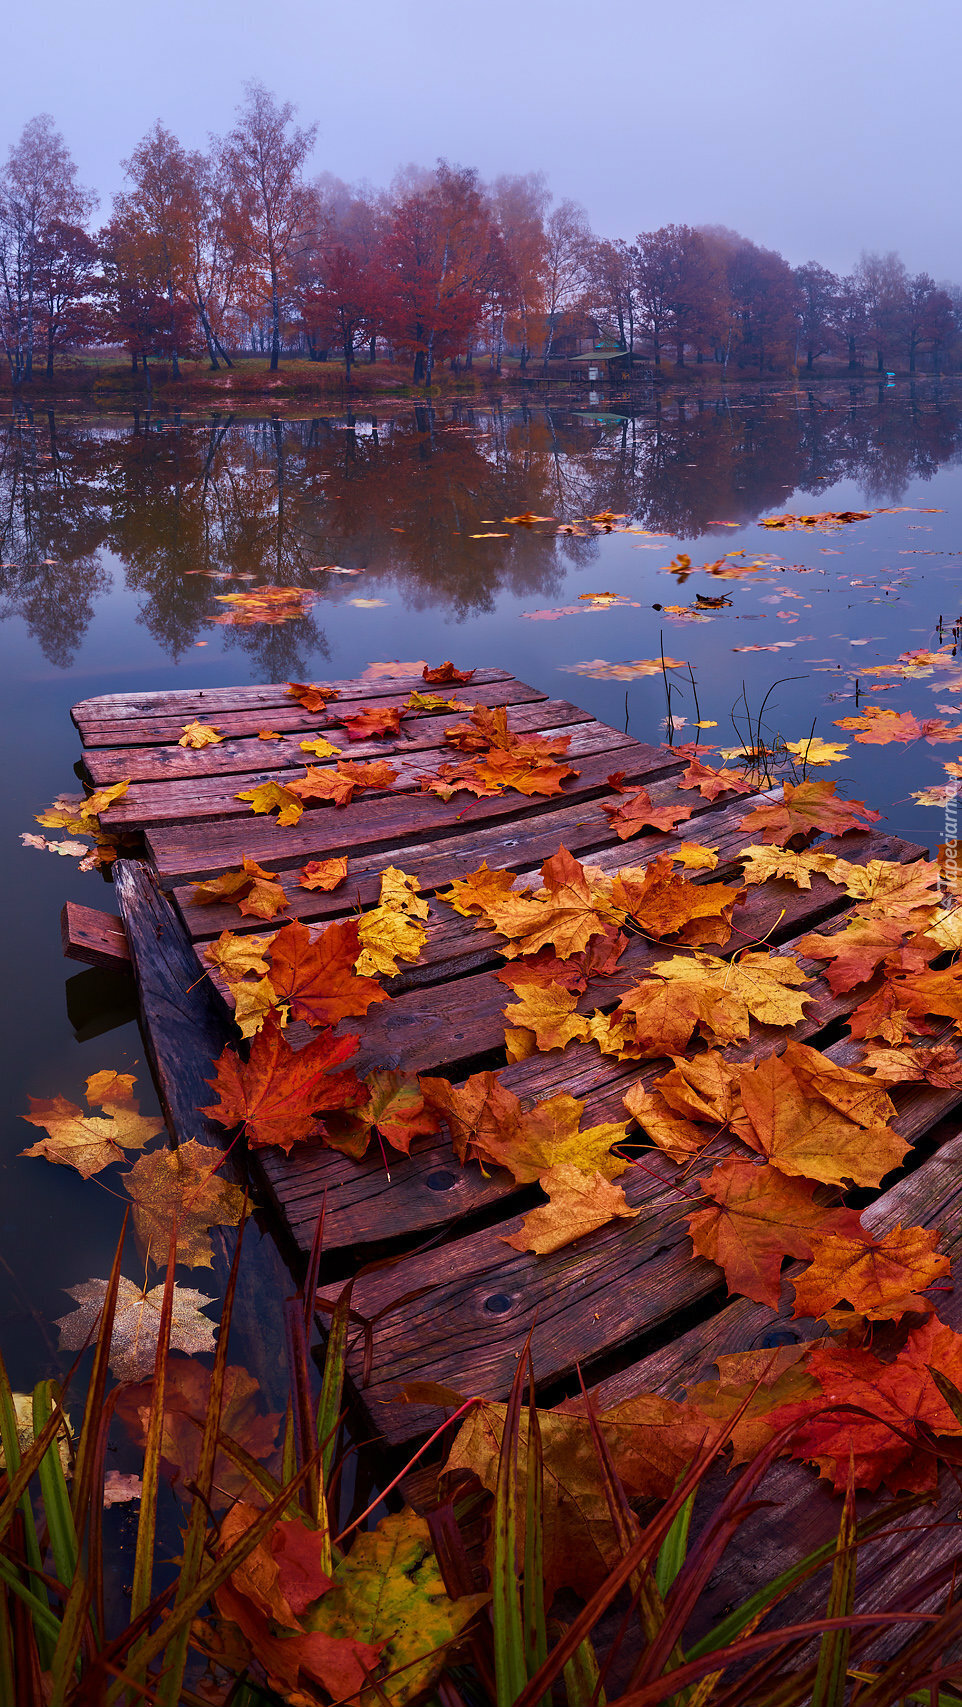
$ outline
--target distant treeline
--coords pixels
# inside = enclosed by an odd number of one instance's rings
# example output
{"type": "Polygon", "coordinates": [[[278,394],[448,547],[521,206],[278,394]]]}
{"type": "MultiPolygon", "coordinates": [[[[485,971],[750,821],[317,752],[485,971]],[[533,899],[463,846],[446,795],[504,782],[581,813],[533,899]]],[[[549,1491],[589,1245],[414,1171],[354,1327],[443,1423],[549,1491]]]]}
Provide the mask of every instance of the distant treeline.
{"type": "Polygon", "coordinates": [[[628,240],[599,238],[578,203],[554,200],[542,174],[504,176],[484,185],[475,171],[441,162],[432,170],[406,169],[386,192],[351,187],[330,175],[305,176],[317,128],[297,126],[292,106],[251,83],[233,129],[205,152],[189,151],[158,121],[124,163],[126,185],[100,229],[91,226],[96,198],[79,183],[76,165],[49,114],[30,120],[0,173],[0,343],[14,385],[53,375],[58,356],[97,346],[126,349],[134,370],[160,357],[177,380],[182,358],[206,356],[211,370],[229,367],[241,352],[268,353],[274,370],[285,353],[343,361],[348,375],[358,359],[410,361],[415,384],[430,384],[436,364],[547,372],[554,357],[605,348],[661,370],[668,361],[761,373],[814,368],[821,358],[854,373],[864,368],[939,371],[962,366],[962,289],[909,273],[897,255],[865,254],[844,278],[813,261],[794,269],[781,255],[723,227],[666,226],[628,240]]]}

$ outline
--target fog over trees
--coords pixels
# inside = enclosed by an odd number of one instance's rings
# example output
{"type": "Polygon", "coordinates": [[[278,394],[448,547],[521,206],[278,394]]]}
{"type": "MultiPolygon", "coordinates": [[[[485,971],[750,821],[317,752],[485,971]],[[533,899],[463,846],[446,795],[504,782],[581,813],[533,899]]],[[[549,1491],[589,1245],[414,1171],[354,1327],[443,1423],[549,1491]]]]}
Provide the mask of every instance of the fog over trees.
{"type": "MultiPolygon", "coordinates": [[[[271,370],[292,353],[345,365],[386,358],[409,365],[414,383],[430,385],[437,364],[548,372],[552,358],[594,349],[625,352],[627,363],[656,371],[708,364],[725,372],[954,372],[962,363],[962,288],[909,272],[897,254],[862,254],[844,277],[813,260],[793,268],[781,255],[726,227],[673,224],[614,238],[593,233],[583,207],[554,197],[542,173],[507,175],[486,185],[472,168],[440,161],[431,170],[408,166],[385,191],[306,173],[317,127],[299,125],[292,105],[249,83],[230,132],[203,152],[189,150],[158,120],[123,162],[127,182],[98,228],[92,221],[97,198],[81,185],[68,148],[49,114],[30,119],[0,172],[0,351],[15,386],[54,374],[57,355],[93,347],[126,350],[134,370],[160,358],[176,380],[183,359],[201,357],[216,371],[250,352],[268,355],[271,370]]],[[[642,209],[626,211],[626,224],[643,223],[642,209]]]]}

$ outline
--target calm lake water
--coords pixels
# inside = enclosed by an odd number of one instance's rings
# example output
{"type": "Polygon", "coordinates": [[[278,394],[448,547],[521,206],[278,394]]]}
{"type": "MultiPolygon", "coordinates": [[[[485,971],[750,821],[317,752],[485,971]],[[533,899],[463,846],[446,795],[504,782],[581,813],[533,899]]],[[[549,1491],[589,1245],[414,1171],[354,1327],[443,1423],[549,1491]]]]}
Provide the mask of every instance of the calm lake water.
{"type": "MultiPolygon", "coordinates": [[[[459,666],[499,666],[652,742],[664,738],[665,691],[661,676],[630,680],[569,673],[572,665],[669,657],[692,663],[706,743],[732,746],[748,732],[742,693],[755,716],[767,692],[766,734],[852,740],[831,723],[854,710],[855,671],[949,640],[962,603],[962,383],[933,386],[730,393],[725,399],[673,396],[626,413],[497,405],[393,406],[351,418],[80,417],[23,411],[0,418],[0,689],[5,727],[1,849],[4,900],[3,1138],[0,1153],[0,1344],[17,1387],[60,1368],[52,1320],[72,1307],[62,1289],[107,1272],[123,1208],[110,1172],[84,1183],[69,1169],[17,1157],[40,1134],[21,1121],[29,1095],[81,1100],[86,1075],[105,1067],[137,1072],[144,1108],[156,1107],[124,981],[62,960],[57,919],[66,898],[113,909],[109,886],[68,859],[21,846],[37,812],[71,786],[80,748],[68,714],[71,703],[98,693],[357,675],[373,660],[452,657],[459,666]],[[311,587],[310,614],[278,626],[227,627],[218,594],[266,585],[311,587]],[[757,523],[772,513],[908,506],[832,533],[770,532],[757,523]],[[740,551],[767,566],[736,580],[693,574],[682,584],[664,568],[682,551],[697,565],[740,551]],[[637,531],[601,533],[576,519],[617,511],[637,531]],[[732,602],[699,618],[658,607],[695,605],[697,592],[732,602]],[[554,614],[600,592],[631,602],[554,614]],[[554,519],[528,529],[504,522],[525,512],[554,519]]],[[[944,781],[943,761],[960,757],[960,745],[849,746],[848,762],[818,773],[887,814],[888,828],[934,847],[943,835],[943,813],[915,805],[910,793],[944,781]]],[[[862,700],[958,722],[962,700],[947,698],[938,675],[900,682],[882,696],[863,682],[862,700]]],[[[697,715],[686,677],[673,697],[677,739],[689,739],[697,715]]],[[[142,1280],[132,1243],[126,1273],[142,1280]]]]}

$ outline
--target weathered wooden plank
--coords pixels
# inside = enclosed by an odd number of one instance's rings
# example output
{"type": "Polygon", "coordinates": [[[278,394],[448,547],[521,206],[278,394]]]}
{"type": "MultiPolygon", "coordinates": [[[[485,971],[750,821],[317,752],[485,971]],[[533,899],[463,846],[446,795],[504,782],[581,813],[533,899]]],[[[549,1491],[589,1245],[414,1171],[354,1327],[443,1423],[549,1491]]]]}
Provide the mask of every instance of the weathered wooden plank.
{"type": "MultiPolygon", "coordinates": [[[[305,775],[305,767],[313,762],[319,770],[332,770],[339,759],[313,761],[302,751],[288,772],[267,768],[227,776],[217,775],[134,782],[125,796],[113,803],[109,813],[110,826],[139,829],[174,823],[187,827],[195,822],[251,817],[251,805],[237,798],[240,793],[272,780],[279,783],[305,775]]],[[[374,799],[379,793],[402,794],[418,789],[423,776],[436,774],[439,765],[455,757],[452,748],[439,745],[409,749],[402,743],[382,744],[373,755],[389,761],[396,775],[388,790],[369,790],[365,798],[374,799]]],[[[584,756],[609,753],[611,770],[618,768],[622,754],[630,756],[637,745],[631,738],[592,719],[566,726],[563,731],[570,744],[565,757],[573,762],[584,756]]],[[[348,742],[344,742],[340,758],[353,759],[363,756],[348,742]]],[[[341,746],[334,729],[334,744],[341,746]]],[[[542,732],[552,733],[550,725],[542,732]]]]}
{"type": "MultiPolygon", "coordinates": [[[[548,1257],[514,1252],[501,1241],[521,1226],[520,1217],[359,1277],[354,1290],[354,1308],[373,1322],[373,1374],[365,1395],[370,1413],[391,1443],[407,1441],[435,1426],[440,1414],[434,1408],[393,1403],[394,1394],[405,1381],[430,1380],[493,1398],[506,1396],[513,1376],[517,1349],[531,1331],[533,1360],[540,1384],[548,1387],[595,1359],[657,1327],[716,1290],[721,1280],[716,1266],[692,1254],[686,1220],[692,1201],[676,1184],[677,1168],[655,1150],[624,1177],[626,1198],[641,1211],[635,1220],[611,1225],[548,1257]]],[[[894,1087],[898,1110],[893,1126],[912,1143],[948,1112],[962,1105],[962,1089],[939,1090],[926,1086],[894,1087]]],[[[824,1052],[832,1061],[851,1059],[852,1045],[846,1041],[824,1052]]],[[[718,1142],[704,1165],[714,1162],[729,1146],[718,1142]]]]}
{"type": "MultiPolygon", "coordinates": [[[[673,833],[655,832],[624,843],[613,837],[608,818],[597,802],[561,809],[547,817],[479,830],[467,836],[448,838],[437,851],[433,843],[382,851],[349,859],[347,880],[333,892],[308,891],[299,886],[299,872],[278,874],[290,905],[282,918],[323,921],[378,901],[381,874],[388,865],[402,865],[417,876],[423,894],[429,894],[487,863],[490,869],[509,869],[519,872],[519,883],[530,882],[532,874],[563,845],[572,853],[608,871],[646,864],[648,859],[673,850],[696,835],[719,852],[719,868],[705,880],[719,880],[737,870],[735,857],[746,841],[740,824],[747,808],[744,798],[710,805],[698,795],[687,792],[685,798],[695,803],[695,815],[673,833]]],[[[195,942],[216,937],[225,929],[243,931],[263,928],[262,921],[246,919],[232,903],[194,904],[194,885],[176,886],[174,893],[195,942]]],[[[677,794],[677,785],[670,780],[652,783],[649,790],[653,802],[660,805],[677,794]]]]}
{"type": "MultiPolygon", "coordinates": [[[[452,1169],[448,1141],[438,1138],[414,1146],[408,1160],[395,1162],[388,1194],[379,1157],[358,1164],[318,1145],[300,1148],[289,1156],[265,1154],[264,1167],[273,1192],[299,1240],[316,1219],[323,1191],[329,1192],[326,1234],[329,1247],[352,1244],[432,1227],[515,1194],[511,1178],[496,1171],[485,1181],[452,1169]]],[[[532,1101],[564,1091],[587,1100],[586,1124],[624,1117],[620,1099],[636,1079],[652,1080],[666,1069],[667,1062],[626,1063],[602,1055],[595,1044],[574,1044],[561,1051],[544,1052],[501,1070],[500,1077],[519,1097],[532,1101]]],[[[771,882],[755,892],[755,906],[767,905],[776,916],[784,910],[783,926],[792,937],[821,924],[830,929],[844,925],[847,898],[821,877],[810,894],[784,882],[773,895],[771,882]]],[[[813,1000],[808,1016],[795,1032],[804,1041],[848,1014],[866,994],[864,989],[835,998],[821,978],[811,984],[813,1000]]],[[[891,838],[844,838],[825,845],[860,863],[875,858],[917,857],[919,849],[891,838]],[[846,845],[863,839],[862,849],[846,845]]],[[[754,1025],[748,1045],[729,1054],[742,1060],[782,1045],[783,1032],[754,1025]]],[[[494,1049],[503,1031],[503,1008],[514,999],[510,991],[494,978],[497,1008],[490,1031],[480,1034],[494,1049]]],[[[627,966],[619,995],[657,955],[673,951],[655,950],[637,940],[631,947],[638,965],[627,966]]],[[[612,980],[593,980],[578,1006],[584,1011],[613,1002],[612,980]]],[[[447,1077],[458,1077],[443,1040],[436,1049],[437,1066],[447,1077]]],[[[469,981],[442,986],[446,995],[464,997],[469,981]]],[[[472,1039],[478,1008],[472,1007],[472,1039]]],[[[734,952],[741,939],[737,937],[726,952],[734,952]]],[[[815,975],[816,963],[804,962],[815,975]]],[[[376,1065],[374,1051],[366,1064],[376,1065]]],[[[790,939],[783,952],[793,951],[790,939]]],[[[409,1056],[399,1062],[408,1068],[409,1056]]]]}
{"type": "MultiPolygon", "coordinates": [[[[401,737],[352,742],[330,717],[309,716],[296,708],[295,726],[275,742],[239,736],[199,749],[179,746],[176,737],[168,744],[85,749],[83,762],[92,783],[98,787],[124,780],[139,782],[238,774],[256,770],[280,770],[309,763],[300,743],[306,737],[322,732],[342,751],[342,757],[365,760],[389,755],[396,750],[407,753],[441,745],[445,731],[455,723],[464,721],[467,714],[422,715],[403,721],[401,737]]],[[[533,698],[517,701],[512,697],[521,691],[517,683],[511,682],[479,688],[471,701],[493,707],[505,705],[508,710],[508,727],[513,731],[548,730],[591,721],[590,714],[567,701],[533,698]]],[[[364,709],[364,701],[351,702],[356,710],[364,709]]]]}
{"type": "Polygon", "coordinates": [[[130,956],[123,924],[117,915],[109,914],[68,901],[61,911],[61,940],[65,957],[108,969],[130,969],[130,956]]]}
{"type": "MultiPolygon", "coordinates": [[[[309,712],[292,699],[283,705],[258,712],[208,709],[203,715],[222,733],[232,738],[253,738],[265,727],[282,734],[327,732],[334,728],[334,709],[341,713],[370,709],[371,700],[359,697],[339,701],[319,712],[309,712]]],[[[173,745],[177,743],[187,720],[181,713],[172,717],[157,717],[84,726],[85,752],[95,752],[104,748],[122,753],[127,750],[173,745]]],[[[547,697],[537,689],[510,680],[501,685],[499,704],[543,704],[547,697]]],[[[486,703],[484,696],[488,690],[482,685],[476,696],[479,703],[486,703]]]]}
{"type": "Polygon", "coordinates": [[[209,979],[197,977],[197,961],[180,919],[148,869],[141,862],[117,860],[113,868],[114,884],[137,985],[145,1042],[170,1132],[176,1143],[192,1138],[223,1150],[225,1131],[197,1111],[209,1101],[213,1063],[227,1043],[238,1036],[231,1015],[209,979]]]}
{"type": "MultiPolygon", "coordinates": [[[[193,689],[164,690],[96,696],[76,703],[71,710],[71,716],[82,735],[87,724],[123,723],[151,717],[178,717],[189,719],[205,717],[215,709],[237,711],[292,704],[287,682],[224,687],[215,685],[193,689]]],[[[405,697],[412,691],[443,691],[426,688],[422,676],[411,674],[401,677],[328,679],[322,684],[336,691],[338,696],[371,699],[389,698],[398,695],[405,697]]],[[[510,673],[502,670],[478,668],[469,684],[452,686],[451,692],[466,698],[473,687],[512,680],[510,673]]]]}
{"type": "MultiPolygon", "coordinates": [[[[716,1620],[727,1606],[746,1597],[838,1530],[838,1504],[810,1466],[784,1461],[774,1465],[759,1490],[762,1505],[732,1539],[699,1604],[691,1639],[716,1620]]],[[[791,1317],[792,1298],[784,1299],[778,1314],[740,1298],[677,1338],[591,1389],[596,1408],[606,1410],[649,1391],[679,1398],[692,1383],[715,1376],[717,1355],[807,1340],[826,1332],[824,1324],[791,1317]]],[[[863,1212],[863,1224],[877,1237],[897,1224],[939,1227],[940,1245],[955,1269],[962,1255],[962,1136],[950,1136],[917,1170],[902,1177],[863,1212]]],[[[899,1580],[912,1581],[952,1555],[958,1544],[958,1489],[951,1476],[945,1476],[935,1504],[921,1519],[928,1525],[922,1566],[919,1556],[917,1531],[875,1542],[861,1551],[859,1562],[859,1610],[870,1610],[895,1594],[899,1580]],[[908,1557],[900,1557],[908,1539],[908,1557]]],[[[798,1593],[785,1608],[785,1618],[803,1618],[824,1607],[826,1586],[821,1578],[798,1593]]],[[[957,1332],[962,1330],[962,1288],[938,1294],[938,1315],[957,1332]]],[[[862,1500],[863,1513],[886,1499],[885,1493],[862,1500]]],[[[568,1400],[559,1409],[578,1411],[581,1399],[568,1400]]],[[[800,1262],[786,1270],[786,1278],[805,1267],[800,1262]]]]}
{"type": "MultiPolygon", "coordinates": [[[[612,768],[611,755],[601,754],[580,762],[578,778],[569,778],[557,797],[525,797],[520,805],[516,792],[477,800],[457,796],[447,803],[430,794],[402,794],[359,800],[346,807],[306,811],[298,824],[280,829],[273,820],[257,819],[198,825],[185,829],[161,827],[150,832],[147,843],[163,885],[211,876],[237,865],[247,856],[280,870],[313,858],[420,841],[430,836],[440,839],[460,833],[466,822],[505,825],[544,816],[564,805],[609,793],[606,780],[612,768]]],[[[664,750],[637,744],[634,749],[617,749],[619,767],[630,781],[648,780],[680,768],[679,761],[664,750]]]]}

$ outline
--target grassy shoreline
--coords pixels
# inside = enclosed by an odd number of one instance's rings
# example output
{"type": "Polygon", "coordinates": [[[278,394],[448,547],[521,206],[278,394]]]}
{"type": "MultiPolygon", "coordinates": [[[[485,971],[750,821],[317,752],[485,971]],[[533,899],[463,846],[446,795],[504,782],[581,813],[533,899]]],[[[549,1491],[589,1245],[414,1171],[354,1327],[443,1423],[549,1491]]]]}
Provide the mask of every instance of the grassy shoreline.
{"type": "MultiPolygon", "coordinates": [[[[12,386],[8,374],[0,375],[0,396],[35,406],[80,402],[93,408],[118,406],[175,408],[197,403],[227,407],[312,401],[336,405],[394,399],[421,401],[486,398],[509,392],[541,398],[560,390],[587,398],[589,391],[603,391],[606,397],[652,395],[668,385],[693,391],[720,392],[735,385],[762,389],[789,384],[803,390],[827,384],[885,385],[885,378],[871,371],[850,376],[847,371],[766,375],[746,370],[730,370],[725,376],[712,365],[679,368],[667,363],[654,380],[645,365],[633,383],[575,382],[563,362],[543,376],[539,363],[532,363],[524,375],[515,364],[496,374],[483,363],[458,373],[437,369],[431,388],[411,384],[409,367],[386,362],[357,364],[348,385],[341,362],[318,363],[296,356],[283,361],[279,371],[270,373],[267,357],[242,357],[229,369],[211,372],[206,362],[182,361],[180,380],[173,381],[167,363],[134,374],[127,359],[77,360],[58,369],[53,378],[37,377],[29,384],[12,386]]],[[[947,376],[899,374],[897,378],[929,383],[947,376]]]]}

